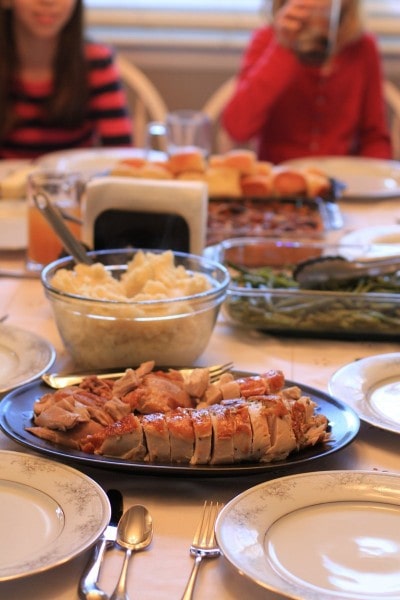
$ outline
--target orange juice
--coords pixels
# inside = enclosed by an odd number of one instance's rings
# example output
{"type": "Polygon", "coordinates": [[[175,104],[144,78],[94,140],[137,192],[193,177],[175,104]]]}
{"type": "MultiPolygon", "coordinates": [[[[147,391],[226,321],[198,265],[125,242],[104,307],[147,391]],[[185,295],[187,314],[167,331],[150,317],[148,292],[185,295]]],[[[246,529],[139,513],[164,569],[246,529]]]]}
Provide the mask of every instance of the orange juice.
{"type": "MultiPolygon", "coordinates": [[[[39,268],[59,258],[63,248],[60,241],[45,218],[36,206],[28,206],[28,238],[29,242],[28,249],[28,262],[33,264],[37,263],[39,268]]],[[[80,239],[81,232],[81,228],[79,224],[68,221],[66,223],[71,231],[77,239],[80,239]]],[[[80,216],[78,206],[73,210],[67,211],[72,215],[79,218],[80,216]]]]}
{"type": "MultiPolygon", "coordinates": [[[[28,243],[26,267],[31,270],[40,271],[43,266],[59,258],[63,249],[62,244],[48,222],[35,203],[35,197],[45,194],[52,204],[56,205],[66,214],[79,218],[80,210],[78,193],[79,183],[79,176],[75,173],[66,173],[44,169],[36,171],[28,176],[28,243]]],[[[75,236],[80,239],[81,229],[79,224],[66,220],[66,224],[75,236]]]]}

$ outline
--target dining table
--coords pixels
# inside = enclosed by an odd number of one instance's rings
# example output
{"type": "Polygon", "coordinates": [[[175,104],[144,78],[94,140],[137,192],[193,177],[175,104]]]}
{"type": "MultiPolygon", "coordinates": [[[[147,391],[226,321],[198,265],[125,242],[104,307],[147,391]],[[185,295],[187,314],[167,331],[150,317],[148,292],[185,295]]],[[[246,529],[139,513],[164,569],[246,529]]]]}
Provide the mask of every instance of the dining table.
{"type": "MultiPolygon", "coordinates": [[[[398,433],[374,426],[361,419],[359,432],[352,441],[337,451],[310,461],[253,472],[223,473],[218,477],[169,471],[165,473],[142,470],[122,470],[71,462],[72,466],[99,484],[103,489],[116,488],[122,491],[125,509],[134,504],[144,504],[152,515],[154,527],[153,539],[149,547],[133,555],[128,572],[128,591],[132,600],[171,600],[181,598],[193,564],[189,549],[205,500],[227,503],[246,490],[270,480],[298,473],[344,470],[393,473],[400,475],[400,439],[398,433]]],[[[383,354],[400,352],[399,339],[376,341],[372,339],[348,340],[273,335],[248,328],[231,325],[222,309],[208,345],[196,362],[196,366],[214,365],[232,361],[236,370],[257,373],[272,369],[281,369],[288,380],[328,393],[329,380],[339,368],[363,358],[383,354]]],[[[15,326],[44,337],[56,349],[56,358],[51,371],[74,371],[74,366],[61,340],[40,280],[35,278],[8,277],[3,274],[0,279],[0,314],[8,325],[15,326]]],[[[35,574],[0,582],[0,597],[9,600],[72,600],[78,597],[78,583],[91,549],[86,549],[71,559],[35,574]]],[[[255,600],[276,600],[283,597],[277,590],[267,589],[238,570],[223,555],[205,561],[200,570],[194,593],[194,599],[241,600],[246,597],[255,600]]],[[[343,198],[337,201],[343,216],[343,227],[326,232],[325,239],[336,242],[346,233],[374,225],[383,226],[400,223],[400,198],[396,196],[365,200],[343,198]]],[[[100,574],[100,585],[110,596],[115,586],[123,559],[122,549],[114,548],[107,551],[100,574]]],[[[24,249],[0,250],[0,269],[24,269],[24,249]]],[[[25,447],[0,431],[0,450],[35,454],[35,450],[25,447]]]]}

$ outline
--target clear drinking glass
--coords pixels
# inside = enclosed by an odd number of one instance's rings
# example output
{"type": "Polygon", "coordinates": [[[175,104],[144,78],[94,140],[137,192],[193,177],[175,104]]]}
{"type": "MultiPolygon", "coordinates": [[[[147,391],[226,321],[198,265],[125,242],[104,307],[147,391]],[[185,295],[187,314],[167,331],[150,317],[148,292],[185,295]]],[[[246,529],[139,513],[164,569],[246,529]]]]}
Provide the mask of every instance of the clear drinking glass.
{"type": "Polygon", "coordinates": [[[165,123],[155,122],[151,122],[148,127],[148,150],[161,150],[165,151],[170,155],[177,153],[188,152],[194,150],[200,150],[204,156],[208,156],[211,150],[212,136],[212,127],[211,122],[208,116],[200,111],[185,109],[171,112],[166,115],[165,123]]]}
{"type": "Polygon", "coordinates": [[[26,262],[26,267],[33,271],[39,271],[47,264],[58,258],[62,251],[62,244],[45,218],[35,204],[34,199],[35,195],[42,193],[46,194],[50,201],[60,208],[72,233],[79,239],[81,234],[80,217],[80,204],[79,200],[80,182],[80,176],[76,173],[67,173],[49,170],[39,170],[32,173],[28,176],[28,240],[26,262]]]}
{"type": "Polygon", "coordinates": [[[312,11],[306,25],[297,38],[295,46],[295,51],[301,61],[307,64],[320,65],[324,63],[331,55],[336,45],[337,33],[339,23],[341,6],[341,0],[320,0],[320,2],[312,11]]]}

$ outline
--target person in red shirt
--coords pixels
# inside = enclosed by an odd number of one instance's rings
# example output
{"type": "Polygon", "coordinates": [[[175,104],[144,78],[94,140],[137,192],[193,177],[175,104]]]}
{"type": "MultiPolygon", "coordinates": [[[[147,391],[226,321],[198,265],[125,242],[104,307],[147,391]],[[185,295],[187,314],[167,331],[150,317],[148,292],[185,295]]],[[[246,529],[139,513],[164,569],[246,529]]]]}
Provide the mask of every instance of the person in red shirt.
{"type": "Polygon", "coordinates": [[[104,45],[84,39],[83,10],[83,0],[0,0],[0,158],[35,158],[45,153],[73,148],[101,146],[129,146],[132,142],[132,127],[124,91],[113,58],[112,50],[104,45]]]}
{"type": "Polygon", "coordinates": [[[359,0],[341,0],[340,17],[335,45],[332,52],[322,62],[306,60],[298,53],[298,42],[309,22],[311,9],[327,0],[275,0],[272,11],[273,23],[255,32],[245,53],[234,93],[224,109],[221,123],[230,136],[238,142],[257,141],[259,159],[276,163],[307,156],[334,156],[352,155],[387,159],[392,157],[390,137],[388,132],[382,88],[382,76],[380,59],[375,38],[363,29],[359,0]]]}

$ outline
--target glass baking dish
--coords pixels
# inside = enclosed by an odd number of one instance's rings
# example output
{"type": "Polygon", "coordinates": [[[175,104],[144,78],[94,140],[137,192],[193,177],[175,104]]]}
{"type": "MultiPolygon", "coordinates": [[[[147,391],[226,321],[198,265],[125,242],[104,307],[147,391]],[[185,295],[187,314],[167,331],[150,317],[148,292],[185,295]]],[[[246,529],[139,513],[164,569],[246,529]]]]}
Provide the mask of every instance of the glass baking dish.
{"type": "Polygon", "coordinates": [[[368,246],[346,246],[299,240],[278,240],[270,238],[243,237],[226,240],[206,249],[206,254],[229,267],[231,280],[223,310],[231,322],[244,327],[262,330],[271,334],[282,334],[299,337],[314,337],[335,339],[400,340],[400,273],[390,277],[390,284],[387,279],[379,281],[380,287],[365,280],[352,282],[350,288],[331,291],[300,289],[292,277],[295,266],[302,261],[324,256],[342,256],[349,259],[364,256],[368,253],[368,246]],[[254,277],[263,268],[268,279],[254,277]]]}
{"type": "Polygon", "coordinates": [[[326,200],[319,198],[288,197],[282,198],[242,197],[244,198],[210,198],[208,206],[207,245],[211,245],[233,237],[260,236],[299,238],[322,238],[326,231],[342,228],[343,220],[339,205],[333,200],[326,200]]]}

